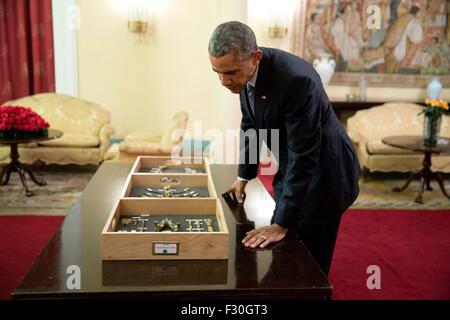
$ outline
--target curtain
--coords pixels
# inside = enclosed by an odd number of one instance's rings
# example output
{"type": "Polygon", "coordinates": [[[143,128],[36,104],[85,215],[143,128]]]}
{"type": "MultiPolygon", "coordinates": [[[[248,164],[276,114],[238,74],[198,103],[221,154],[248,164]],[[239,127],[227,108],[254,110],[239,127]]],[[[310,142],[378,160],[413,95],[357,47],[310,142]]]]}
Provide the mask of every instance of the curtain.
{"type": "Polygon", "coordinates": [[[52,16],[51,0],[0,0],[0,105],[9,100],[43,92],[55,92],[55,85],[52,16]]]}

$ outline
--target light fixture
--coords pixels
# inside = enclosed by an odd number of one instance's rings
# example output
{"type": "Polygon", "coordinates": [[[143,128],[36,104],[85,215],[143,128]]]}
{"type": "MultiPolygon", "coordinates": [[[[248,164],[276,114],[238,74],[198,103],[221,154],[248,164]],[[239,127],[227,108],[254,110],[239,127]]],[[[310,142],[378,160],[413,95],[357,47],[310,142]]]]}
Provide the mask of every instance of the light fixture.
{"type": "Polygon", "coordinates": [[[128,29],[130,32],[143,34],[147,32],[148,28],[149,14],[149,7],[148,0],[128,0],[128,29]]]}
{"type": "Polygon", "coordinates": [[[289,30],[288,28],[290,24],[291,20],[292,13],[294,10],[295,2],[291,0],[281,0],[277,1],[270,1],[269,4],[268,20],[269,26],[268,25],[269,36],[272,38],[283,38],[287,35],[289,30]]]}
{"type": "Polygon", "coordinates": [[[276,25],[272,27],[269,27],[269,36],[272,38],[283,38],[287,35],[288,31],[288,28],[286,27],[280,27],[277,25],[276,25]]]}

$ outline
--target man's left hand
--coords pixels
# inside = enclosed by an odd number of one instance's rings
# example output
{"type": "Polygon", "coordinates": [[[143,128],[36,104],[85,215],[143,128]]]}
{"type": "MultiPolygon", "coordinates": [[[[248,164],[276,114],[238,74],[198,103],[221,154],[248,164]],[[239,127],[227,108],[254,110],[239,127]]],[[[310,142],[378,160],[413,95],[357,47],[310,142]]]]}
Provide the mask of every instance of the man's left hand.
{"type": "Polygon", "coordinates": [[[273,224],[273,225],[260,228],[249,231],[246,236],[241,242],[247,247],[255,248],[259,246],[260,248],[264,248],[271,243],[278,242],[285,238],[288,231],[288,229],[281,226],[277,224],[273,224]]]}

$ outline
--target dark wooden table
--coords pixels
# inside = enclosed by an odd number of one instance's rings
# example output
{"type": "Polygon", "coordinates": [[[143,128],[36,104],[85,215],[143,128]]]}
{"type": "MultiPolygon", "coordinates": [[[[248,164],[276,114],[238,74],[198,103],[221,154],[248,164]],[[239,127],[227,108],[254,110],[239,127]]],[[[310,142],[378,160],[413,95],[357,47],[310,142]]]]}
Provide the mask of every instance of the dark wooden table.
{"type": "MultiPolygon", "coordinates": [[[[230,234],[230,256],[228,260],[201,261],[102,261],[100,253],[100,235],[109,214],[123,187],[126,178],[131,168],[131,164],[119,164],[105,163],[99,169],[63,222],[62,226],[54,235],[12,294],[12,299],[63,298],[140,298],[163,299],[236,299],[240,298],[283,299],[330,299],[332,295],[332,286],[301,242],[295,234],[289,234],[285,240],[266,250],[247,249],[240,244],[245,232],[256,226],[262,226],[269,223],[275,203],[258,179],[249,182],[245,206],[231,206],[221,197],[225,215],[230,234]],[[67,282],[73,274],[71,266],[79,267],[81,274],[81,288],[72,290],[68,288],[67,282]]],[[[217,192],[221,193],[231,184],[236,175],[236,166],[228,165],[211,165],[212,175],[217,192]]]]}
{"type": "Polygon", "coordinates": [[[441,138],[436,146],[425,146],[423,140],[423,136],[391,136],[382,139],[382,142],[388,145],[404,149],[411,151],[422,152],[424,153],[423,167],[420,171],[411,173],[405,184],[401,187],[397,187],[392,190],[395,192],[400,192],[405,190],[414,179],[420,178],[420,183],[418,195],[414,201],[423,205],[423,194],[426,185],[426,190],[431,191],[432,189],[430,185],[431,180],[433,179],[437,181],[441,190],[445,197],[450,198],[446,191],[442,175],[438,172],[434,172],[431,170],[432,160],[432,154],[446,153],[450,153],[450,139],[445,139],[441,138]]]}
{"type": "Polygon", "coordinates": [[[10,176],[12,172],[17,172],[19,175],[22,184],[25,191],[26,196],[32,196],[33,192],[29,188],[26,179],[26,174],[28,174],[33,182],[40,186],[45,186],[46,182],[42,180],[38,180],[34,175],[30,168],[21,163],[19,160],[18,144],[24,144],[45,141],[55,139],[61,137],[63,134],[63,132],[58,130],[52,129],[48,129],[48,134],[46,137],[26,138],[18,138],[14,139],[8,138],[0,138],[0,144],[10,145],[10,163],[4,166],[3,167],[0,174],[0,185],[7,185],[9,182],[10,176]],[[6,178],[3,180],[4,176],[6,178]]]}
{"type": "MultiPolygon", "coordinates": [[[[388,102],[374,101],[331,101],[331,104],[338,118],[338,119],[342,120],[342,112],[349,111],[353,111],[355,112],[359,110],[362,110],[385,104],[388,102]]],[[[413,103],[421,105],[425,104],[422,102],[410,102],[413,103]]]]}

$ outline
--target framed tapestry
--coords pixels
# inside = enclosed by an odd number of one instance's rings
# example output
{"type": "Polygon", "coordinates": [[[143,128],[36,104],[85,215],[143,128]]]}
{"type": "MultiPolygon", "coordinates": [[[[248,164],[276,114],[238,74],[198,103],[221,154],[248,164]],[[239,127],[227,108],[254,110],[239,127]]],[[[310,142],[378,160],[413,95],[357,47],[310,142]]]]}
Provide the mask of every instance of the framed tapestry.
{"type": "Polygon", "coordinates": [[[450,0],[300,0],[296,17],[294,53],[311,62],[320,54],[327,53],[332,55],[336,61],[336,69],[330,84],[354,84],[359,80],[361,73],[365,74],[370,84],[408,87],[425,85],[434,76],[439,76],[444,87],[450,85],[450,0]]]}

